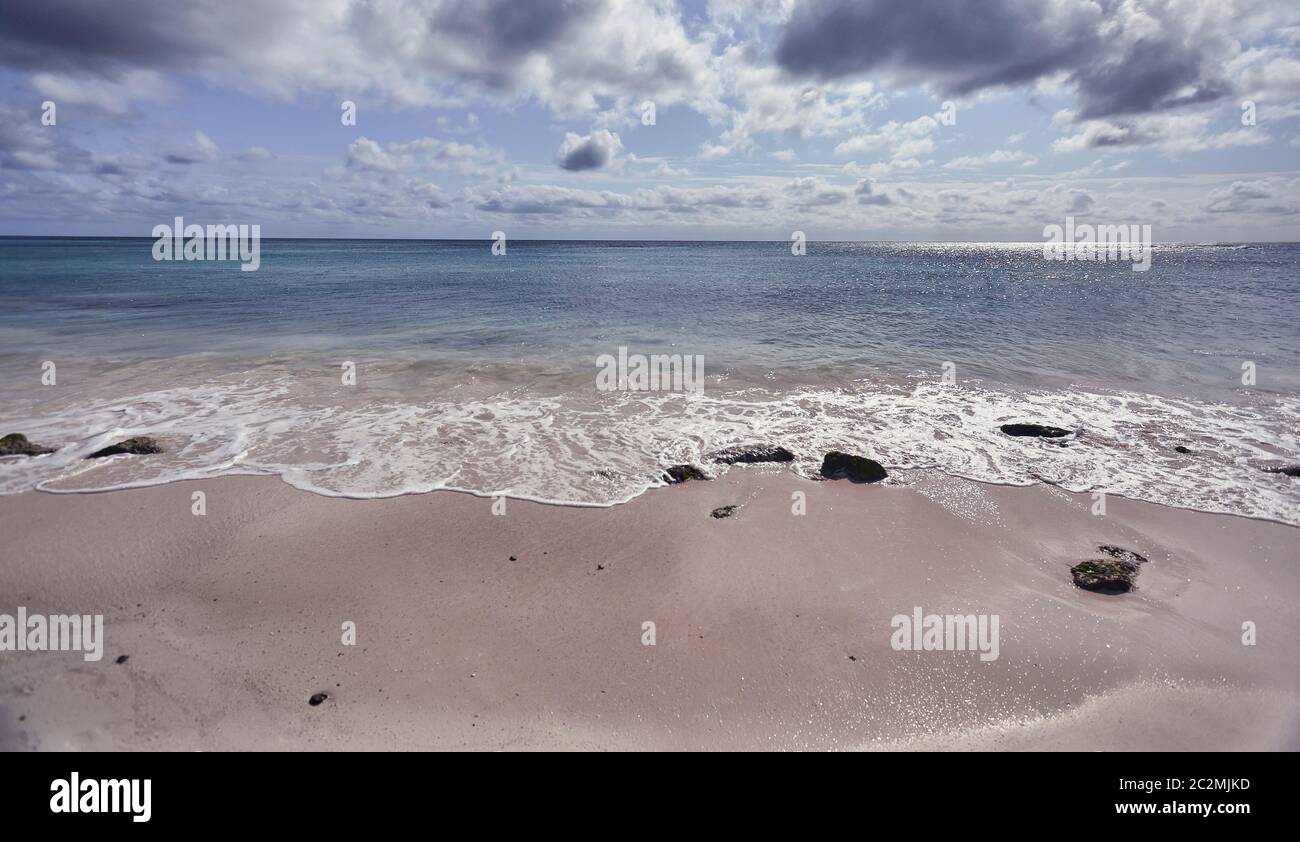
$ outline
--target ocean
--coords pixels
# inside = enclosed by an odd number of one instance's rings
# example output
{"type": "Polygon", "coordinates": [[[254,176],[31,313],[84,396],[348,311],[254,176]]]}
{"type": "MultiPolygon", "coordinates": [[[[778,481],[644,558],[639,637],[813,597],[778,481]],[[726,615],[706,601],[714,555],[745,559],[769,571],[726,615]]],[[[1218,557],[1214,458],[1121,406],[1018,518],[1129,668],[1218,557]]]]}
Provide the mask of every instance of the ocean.
{"type": "Polygon", "coordinates": [[[154,261],[149,238],[6,238],[0,240],[0,434],[18,431],[57,453],[0,460],[0,493],[96,491],[231,474],[270,474],[314,493],[363,498],[447,489],[573,505],[615,506],[663,484],[662,468],[689,461],[717,472],[707,454],[735,443],[784,445],[798,456],[787,469],[815,477],[823,454],[832,448],[874,457],[899,476],[921,467],[997,484],[1040,483],[1300,525],[1300,481],[1265,468],[1300,464],[1300,244],[1156,244],[1150,271],[1133,273],[1128,262],[1047,261],[1040,243],[809,243],[802,257],[783,242],[638,242],[508,241],[505,255],[493,255],[490,241],[262,240],[259,270],[241,273],[238,262],[154,261]],[[703,389],[691,391],[598,390],[596,360],[621,348],[632,354],[692,355],[704,360],[703,389]],[[167,447],[164,454],[86,461],[88,453],[131,435],[154,435],[167,447]],[[1010,422],[1041,422],[1077,431],[1065,440],[1011,438],[998,429],[1010,422]]]}

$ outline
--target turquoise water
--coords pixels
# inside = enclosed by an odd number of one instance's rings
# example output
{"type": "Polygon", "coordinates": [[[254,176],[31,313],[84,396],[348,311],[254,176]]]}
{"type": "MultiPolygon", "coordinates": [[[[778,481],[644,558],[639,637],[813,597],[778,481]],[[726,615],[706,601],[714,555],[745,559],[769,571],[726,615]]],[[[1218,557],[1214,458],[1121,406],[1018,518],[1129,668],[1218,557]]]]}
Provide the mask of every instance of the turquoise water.
{"type": "Polygon", "coordinates": [[[739,441],[776,438],[801,454],[794,469],[812,473],[823,449],[855,447],[899,468],[932,467],[993,482],[1040,481],[1295,522],[1296,493],[1286,479],[1259,467],[1298,459],[1294,419],[1300,390],[1300,246],[1293,244],[1157,245],[1149,272],[1132,272],[1128,263],[1049,262],[1039,244],[809,243],[806,256],[793,256],[787,243],[510,242],[505,256],[494,256],[487,241],[264,240],[259,271],[241,272],[236,262],[155,262],[149,239],[0,238],[0,425],[63,448],[53,457],[0,463],[0,490],[85,490],[224,473],[270,473],[320,493],[369,496],[448,488],[572,503],[615,504],[656,485],[661,464],[702,459],[710,449],[739,441]],[[594,359],[621,348],[634,352],[701,355],[707,375],[705,394],[598,392],[594,359]],[[75,456],[126,431],[172,436],[167,457],[89,466],[75,456]],[[1000,436],[998,420],[1048,420],[1085,431],[1064,447],[1000,436]],[[338,373],[343,362],[357,363],[357,385],[343,385],[338,373]],[[57,364],[57,385],[40,384],[45,361],[57,364]],[[1242,364],[1254,364],[1255,384],[1242,385],[1242,364]],[[1195,446],[1195,458],[1171,452],[1175,444],[1195,446]],[[941,382],[946,362],[957,383],[941,382]]]}

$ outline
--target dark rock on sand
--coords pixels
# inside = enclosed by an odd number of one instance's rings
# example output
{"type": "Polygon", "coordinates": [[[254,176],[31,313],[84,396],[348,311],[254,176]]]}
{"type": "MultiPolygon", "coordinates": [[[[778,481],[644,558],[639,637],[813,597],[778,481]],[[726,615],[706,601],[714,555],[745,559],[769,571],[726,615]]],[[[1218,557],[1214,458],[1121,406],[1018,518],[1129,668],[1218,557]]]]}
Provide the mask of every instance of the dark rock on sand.
{"type": "Polygon", "coordinates": [[[668,478],[668,482],[672,484],[680,483],[689,480],[707,480],[710,478],[696,467],[692,465],[683,464],[669,467],[664,472],[668,478]]]}
{"type": "Polygon", "coordinates": [[[1300,465],[1292,465],[1290,466],[1269,467],[1264,469],[1267,473],[1279,473],[1291,477],[1300,477],[1300,465]]]}
{"type": "Polygon", "coordinates": [[[88,459],[98,458],[121,454],[132,454],[141,455],[161,453],[163,449],[153,438],[145,436],[130,438],[104,448],[89,455],[88,459]]]}
{"type": "Polygon", "coordinates": [[[735,505],[727,505],[713,509],[710,514],[714,519],[721,519],[728,518],[738,510],[739,506],[735,505]]]}
{"type": "Polygon", "coordinates": [[[1192,453],[1191,449],[1183,445],[1179,445],[1174,447],[1175,452],[1182,454],[1190,454],[1192,453]]]}
{"type": "Polygon", "coordinates": [[[740,464],[769,463],[773,462],[782,463],[792,462],[796,456],[784,447],[767,445],[740,445],[722,449],[710,455],[712,461],[719,464],[740,464]]]}
{"type": "Polygon", "coordinates": [[[1083,589],[1108,594],[1120,594],[1128,592],[1135,587],[1135,580],[1139,568],[1136,562],[1118,558],[1089,559],[1071,568],[1074,584],[1083,589]]]}
{"type": "Polygon", "coordinates": [[[328,699],[329,695],[324,692],[319,692],[312,695],[309,699],[309,705],[314,706],[318,706],[328,699]]]}
{"type": "Polygon", "coordinates": [[[1015,423],[1001,425],[1000,430],[1009,436],[1018,437],[1032,437],[1058,438],[1068,436],[1071,431],[1053,426],[1031,423],[1015,423]]]}
{"type": "Polygon", "coordinates": [[[127,662],[129,658],[129,655],[124,654],[118,656],[115,660],[115,664],[123,664],[127,662]]]}
{"type": "Polygon", "coordinates": [[[1113,558],[1138,564],[1143,564],[1148,563],[1148,559],[1144,556],[1132,550],[1112,545],[1099,545],[1097,549],[1113,558]]]}
{"type": "Polygon", "coordinates": [[[872,483],[885,479],[888,475],[883,466],[871,459],[831,450],[825,455],[821,468],[821,476],[830,479],[848,479],[852,482],[863,483],[872,483]]]}
{"type": "Polygon", "coordinates": [[[24,434],[13,433],[0,437],[0,456],[14,456],[18,455],[27,456],[39,455],[54,452],[54,448],[46,447],[29,442],[24,434]]]}

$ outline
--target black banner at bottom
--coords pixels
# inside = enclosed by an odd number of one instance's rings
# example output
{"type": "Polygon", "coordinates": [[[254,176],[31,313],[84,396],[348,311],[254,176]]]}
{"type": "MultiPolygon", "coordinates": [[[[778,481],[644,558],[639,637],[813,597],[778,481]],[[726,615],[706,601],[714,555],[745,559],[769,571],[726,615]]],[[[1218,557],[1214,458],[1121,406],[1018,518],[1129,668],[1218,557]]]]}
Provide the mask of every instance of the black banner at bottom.
{"type": "Polygon", "coordinates": [[[672,812],[693,813],[703,808],[732,827],[783,816],[841,821],[846,810],[865,818],[924,820],[996,817],[1000,827],[1044,829],[1043,821],[1063,822],[1063,827],[1132,825],[1229,829],[1258,817],[1280,819],[1294,779],[1283,767],[1290,755],[1240,754],[865,754],[804,758],[747,756],[740,768],[727,756],[693,757],[684,769],[676,757],[506,758],[458,755],[265,753],[249,754],[9,754],[0,759],[0,800],[9,828],[34,822],[52,828],[142,830],[158,827],[213,830],[290,825],[296,830],[333,830],[377,820],[429,820],[432,811],[445,815],[478,810],[490,821],[531,815],[547,822],[581,820],[610,809],[637,809],[639,822],[673,821],[672,812]]]}

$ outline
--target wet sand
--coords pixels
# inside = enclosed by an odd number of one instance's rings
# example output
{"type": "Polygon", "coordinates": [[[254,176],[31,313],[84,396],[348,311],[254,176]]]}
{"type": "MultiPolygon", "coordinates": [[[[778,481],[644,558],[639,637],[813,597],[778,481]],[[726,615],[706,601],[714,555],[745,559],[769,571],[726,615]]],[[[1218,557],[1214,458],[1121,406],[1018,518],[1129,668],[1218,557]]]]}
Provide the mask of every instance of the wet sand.
{"type": "Polygon", "coordinates": [[[1092,499],[1045,486],[1012,489],[911,471],[874,486],[807,481],[775,468],[747,467],[715,480],[659,489],[613,509],[567,508],[510,500],[499,517],[488,499],[447,492],[365,501],[320,497],[269,478],[227,478],[97,494],[23,494],[0,498],[0,612],[105,614],[104,659],[86,663],[79,652],[0,652],[0,748],[37,750],[200,749],[1300,749],[1300,558],[1295,527],[1109,498],[1105,517],[1091,514],[1092,499]],[[918,607],[928,614],[997,614],[1000,657],[986,663],[974,651],[894,651],[891,618],[918,607]],[[1113,597],[1077,589],[1068,570],[1104,542],[1147,555],[1134,592],[1113,597]],[[191,514],[193,492],[205,492],[207,515],[191,514]],[[1257,645],[1241,643],[1245,621],[1256,623],[1257,645]],[[342,643],[344,622],[356,623],[356,645],[342,643]],[[741,506],[730,519],[709,517],[723,504],[741,506]],[[806,494],[806,515],[792,514],[794,493],[806,494]],[[643,623],[655,623],[655,645],[643,645],[643,623]]]}

